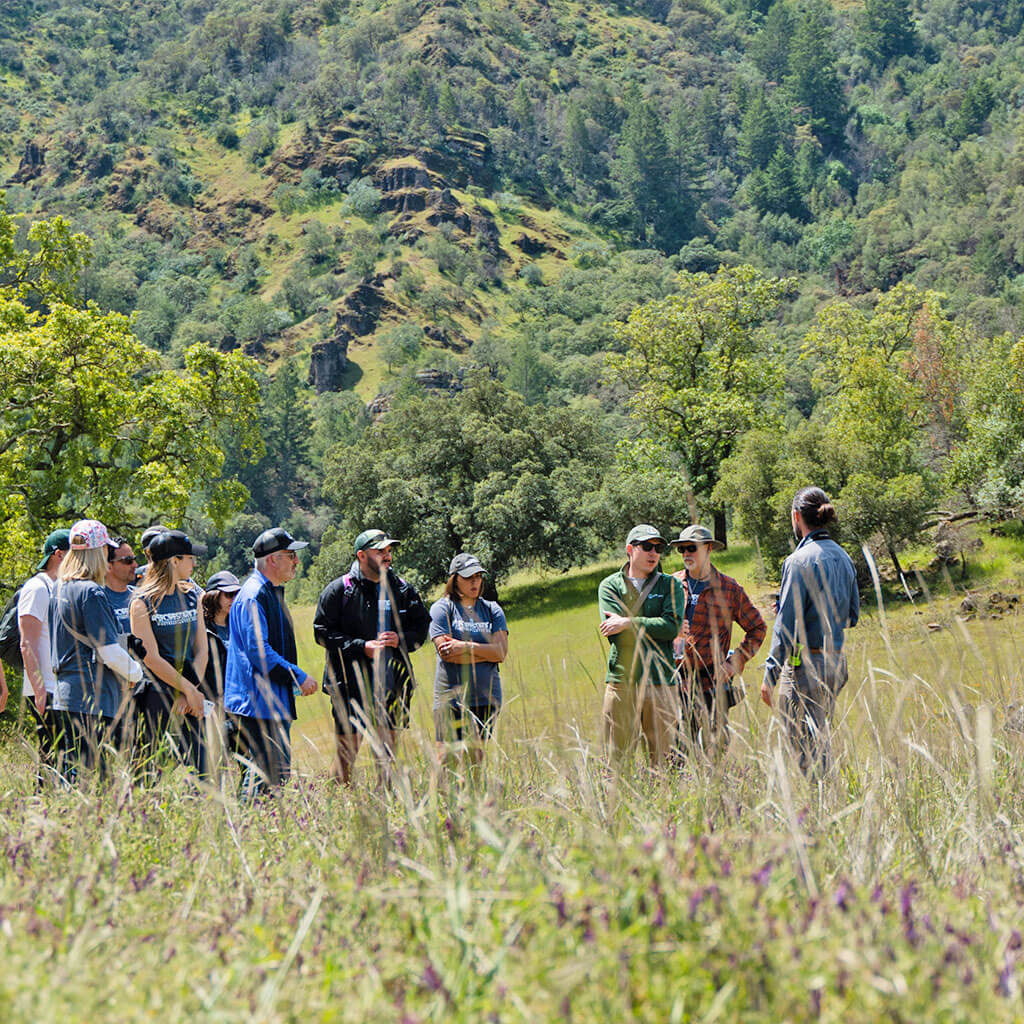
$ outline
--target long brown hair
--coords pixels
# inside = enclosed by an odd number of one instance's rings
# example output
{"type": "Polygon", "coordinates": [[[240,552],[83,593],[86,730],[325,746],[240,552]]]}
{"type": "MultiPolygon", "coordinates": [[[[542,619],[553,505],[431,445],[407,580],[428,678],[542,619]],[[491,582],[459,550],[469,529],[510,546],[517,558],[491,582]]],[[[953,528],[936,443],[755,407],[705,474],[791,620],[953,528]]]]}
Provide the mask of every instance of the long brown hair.
{"type": "Polygon", "coordinates": [[[150,604],[155,604],[170,594],[176,589],[183,593],[193,590],[197,585],[189,579],[180,580],[175,585],[171,565],[173,558],[178,556],[173,556],[169,558],[149,562],[141,583],[136,591],[136,597],[144,600],[149,599],[150,604]]]}

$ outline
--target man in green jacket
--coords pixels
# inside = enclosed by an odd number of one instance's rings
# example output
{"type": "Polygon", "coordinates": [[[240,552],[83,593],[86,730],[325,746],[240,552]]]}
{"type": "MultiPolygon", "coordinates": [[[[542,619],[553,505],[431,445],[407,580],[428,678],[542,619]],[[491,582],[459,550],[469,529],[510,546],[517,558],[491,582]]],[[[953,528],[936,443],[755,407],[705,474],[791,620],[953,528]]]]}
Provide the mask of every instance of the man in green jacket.
{"type": "Polygon", "coordinates": [[[632,749],[642,730],[652,768],[660,767],[673,742],[681,713],[675,675],[672,643],[684,618],[684,595],[676,580],[660,571],[660,559],[667,543],[655,526],[638,524],[629,532],[626,544],[627,563],[622,569],[603,580],[597,592],[602,620],[599,631],[611,642],[603,710],[604,737],[612,759],[619,763],[632,749]]]}

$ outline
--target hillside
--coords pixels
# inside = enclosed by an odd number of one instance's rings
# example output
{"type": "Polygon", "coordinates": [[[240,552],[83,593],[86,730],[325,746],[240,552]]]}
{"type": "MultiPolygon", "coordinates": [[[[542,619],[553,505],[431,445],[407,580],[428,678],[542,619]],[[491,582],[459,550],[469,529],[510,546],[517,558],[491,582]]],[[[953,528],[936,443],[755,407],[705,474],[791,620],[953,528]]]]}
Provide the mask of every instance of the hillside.
{"type": "MultiPolygon", "coordinates": [[[[488,0],[472,7],[424,0],[195,0],[177,5],[10,0],[0,14],[0,172],[9,211],[27,218],[63,214],[95,240],[94,257],[79,298],[133,316],[137,336],[174,363],[193,342],[251,353],[263,367],[265,459],[256,469],[227,461],[251,495],[238,535],[272,519],[291,522],[318,540],[339,518],[319,483],[330,446],[356,443],[371,418],[419,393],[458,394],[466,367],[477,365],[535,404],[597,411],[604,427],[603,474],[619,439],[639,429],[623,423],[625,389],[604,375],[605,356],[625,344],[616,327],[640,304],[674,292],[676,273],[744,264],[796,279],[793,292],[770,324],[784,372],[783,413],[792,423],[811,417],[829,390],[814,379],[816,354],[799,358],[806,328],[830,298],[860,306],[901,284],[944,291],[947,311],[966,332],[986,337],[1019,328],[1022,308],[1020,97],[1023,89],[1019,9],[992,2],[917,10],[905,0],[843,5],[745,0],[648,0],[584,5],[563,0],[488,0]]],[[[711,504],[714,473],[697,495],[704,510],[711,504]]]]}

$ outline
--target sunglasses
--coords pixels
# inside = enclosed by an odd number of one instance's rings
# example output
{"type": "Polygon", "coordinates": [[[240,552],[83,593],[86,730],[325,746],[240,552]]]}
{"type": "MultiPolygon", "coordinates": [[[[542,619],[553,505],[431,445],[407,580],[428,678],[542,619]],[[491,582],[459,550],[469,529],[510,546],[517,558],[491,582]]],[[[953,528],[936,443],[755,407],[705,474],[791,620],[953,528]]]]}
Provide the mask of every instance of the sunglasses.
{"type": "Polygon", "coordinates": [[[641,548],[644,552],[649,552],[653,551],[661,554],[664,550],[664,544],[659,542],[645,541],[638,542],[635,546],[641,548]]]}
{"type": "Polygon", "coordinates": [[[677,545],[677,548],[680,553],[696,553],[698,549],[698,544],[683,544],[681,545],[677,545]]]}
{"type": "Polygon", "coordinates": [[[134,555],[132,556],[122,556],[112,559],[112,561],[122,563],[128,565],[137,564],[137,559],[134,555]]]}

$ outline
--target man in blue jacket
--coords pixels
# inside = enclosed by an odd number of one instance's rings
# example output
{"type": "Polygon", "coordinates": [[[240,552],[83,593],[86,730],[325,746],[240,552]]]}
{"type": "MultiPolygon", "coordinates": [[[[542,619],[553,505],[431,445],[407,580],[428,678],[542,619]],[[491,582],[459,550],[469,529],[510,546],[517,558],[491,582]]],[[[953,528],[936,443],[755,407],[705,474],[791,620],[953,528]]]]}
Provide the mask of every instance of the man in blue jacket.
{"type": "Polygon", "coordinates": [[[288,780],[291,764],[290,727],[296,716],[295,692],[308,695],[316,691],[317,683],[298,666],[293,625],[284,600],[283,585],[295,575],[298,559],[297,551],[308,543],[294,540],[284,528],[267,529],[254,541],[255,568],[238,592],[229,614],[230,639],[225,676],[225,707],[236,727],[238,749],[252,765],[244,772],[243,789],[250,796],[263,792],[267,786],[276,788],[288,780]]]}

